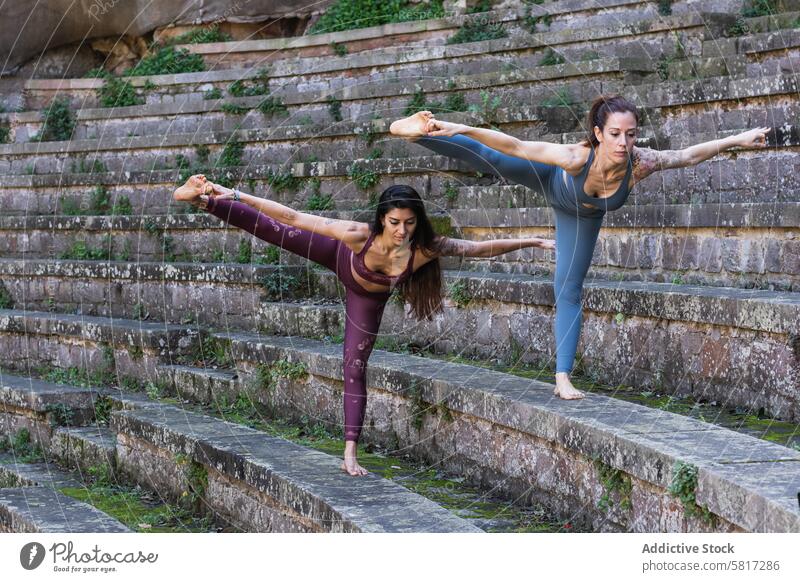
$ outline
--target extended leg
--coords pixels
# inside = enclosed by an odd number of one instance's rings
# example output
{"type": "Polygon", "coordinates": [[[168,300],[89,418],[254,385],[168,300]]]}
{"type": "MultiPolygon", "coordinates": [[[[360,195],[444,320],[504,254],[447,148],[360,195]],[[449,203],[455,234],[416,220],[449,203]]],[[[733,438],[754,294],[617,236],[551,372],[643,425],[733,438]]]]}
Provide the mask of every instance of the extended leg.
{"type": "Polygon", "coordinates": [[[231,200],[220,200],[210,197],[206,211],[227,223],[243,229],[261,239],[335,271],[338,245],[338,241],[327,236],[292,227],[275,220],[242,202],[238,202],[231,200]]]}
{"type": "Polygon", "coordinates": [[[584,280],[589,268],[602,221],[602,217],[594,218],[583,217],[560,209],[554,209],[556,222],[556,269],[554,281],[554,288],[556,308],[555,321],[556,356],[556,372],[568,373],[572,371],[581,329],[582,317],[581,297],[584,280]]]}
{"type": "Polygon", "coordinates": [[[422,137],[417,139],[416,143],[442,155],[464,161],[472,167],[481,172],[500,176],[511,181],[542,192],[546,189],[553,167],[545,164],[507,155],[490,148],[471,138],[463,135],[456,135],[451,137],[422,137]]]}

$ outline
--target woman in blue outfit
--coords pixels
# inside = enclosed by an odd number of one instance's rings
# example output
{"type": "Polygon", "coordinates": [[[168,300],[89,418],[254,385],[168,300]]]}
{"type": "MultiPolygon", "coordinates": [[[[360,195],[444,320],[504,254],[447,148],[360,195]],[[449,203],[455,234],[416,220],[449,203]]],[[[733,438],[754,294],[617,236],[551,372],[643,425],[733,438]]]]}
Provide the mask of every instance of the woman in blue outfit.
{"type": "Polygon", "coordinates": [[[555,301],[556,379],[555,394],[564,399],[584,398],[584,394],[573,387],[569,377],[573,367],[582,322],[581,303],[582,289],[605,213],[622,207],[635,184],[657,170],[695,165],[733,147],[765,147],[768,128],[761,127],[732,136],[699,144],[680,150],[657,150],[635,147],[639,120],[636,107],[622,96],[601,97],[592,104],[587,121],[588,137],[579,144],[557,144],[535,141],[523,141],[501,132],[437,120],[429,111],[423,111],[393,123],[390,128],[391,134],[410,139],[435,152],[464,161],[480,172],[498,175],[506,179],[543,192],[555,215],[556,243],[555,301]]]}

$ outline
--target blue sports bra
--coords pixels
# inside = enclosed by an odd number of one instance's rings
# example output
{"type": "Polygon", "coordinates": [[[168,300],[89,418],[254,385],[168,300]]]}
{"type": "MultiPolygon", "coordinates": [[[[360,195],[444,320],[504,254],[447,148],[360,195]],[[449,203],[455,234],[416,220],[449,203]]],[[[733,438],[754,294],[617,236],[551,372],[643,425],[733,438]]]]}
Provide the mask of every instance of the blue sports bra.
{"type": "Polygon", "coordinates": [[[632,171],[632,159],[628,156],[628,162],[625,176],[615,193],[608,197],[593,197],[586,194],[584,189],[586,178],[594,157],[594,148],[590,147],[590,152],[586,163],[580,174],[572,179],[574,187],[575,194],[579,203],[583,203],[590,204],[596,208],[603,211],[611,211],[616,210],[622,207],[626,201],[630,193],[629,184],[632,171]]]}

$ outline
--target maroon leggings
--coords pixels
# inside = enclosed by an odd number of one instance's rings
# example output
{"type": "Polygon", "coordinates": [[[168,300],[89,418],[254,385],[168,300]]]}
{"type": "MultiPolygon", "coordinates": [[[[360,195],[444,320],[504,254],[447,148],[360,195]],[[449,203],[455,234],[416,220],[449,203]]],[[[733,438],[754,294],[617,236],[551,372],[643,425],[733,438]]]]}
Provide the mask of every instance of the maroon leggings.
{"type": "Polygon", "coordinates": [[[265,215],[244,203],[230,200],[218,200],[209,196],[207,211],[229,224],[243,229],[259,238],[317,263],[333,271],[346,289],[346,298],[343,372],[344,380],[344,430],[345,440],[358,441],[363,423],[366,405],[366,368],[379,328],[385,305],[390,296],[390,292],[378,293],[366,291],[354,278],[351,271],[352,251],[342,242],[327,236],[288,226],[265,215]]]}

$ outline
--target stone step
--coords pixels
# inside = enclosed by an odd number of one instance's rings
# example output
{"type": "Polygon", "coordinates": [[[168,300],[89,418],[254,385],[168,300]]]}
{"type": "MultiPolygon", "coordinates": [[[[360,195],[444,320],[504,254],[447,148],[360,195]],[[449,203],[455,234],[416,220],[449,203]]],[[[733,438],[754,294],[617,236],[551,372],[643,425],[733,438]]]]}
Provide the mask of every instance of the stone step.
{"type": "MultiPolygon", "coordinates": [[[[672,57],[665,60],[663,46],[659,50],[659,54],[649,55],[642,51],[642,41],[637,41],[633,51],[619,51],[619,42],[609,46],[616,47],[617,54],[606,55],[613,60],[615,56],[630,54],[640,57],[644,54],[651,64],[641,70],[652,71],[656,65],[662,75],[671,72],[673,78],[688,75],[689,77],[704,76],[715,70],[719,75],[747,73],[744,69],[745,62],[726,53],[721,57],[714,57],[718,62],[695,63],[683,62],[672,57]]],[[[187,90],[200,87],[205,91],[212,87],[211,82],[226,83],[216,88],[223,89],[234,79],[235,74],[241,76],[240,72],[214,70],[210,72],[160,76],[150,78],[133,78],[134,84],[142,85],[148,80],[171,86],[177,82],[179,87],[185,85],[187,90]]],[[[135,126],[115,132],[105,125],[110,122],[108,110],[98,110],[94,111],[83,109],[78,116],[82,122],[75,137],[81,138],[91,135],[108,135],[112,133],[121,137],[139,132],[152,133],[146,126],[146,120],[139,120],[135,126]],[[91,119],[104,122],[101,130],[85,130],[84,123],[91,123],[91,119]]],[[[28,93],[34,94],[38,84],[58,93],[71,92],[84,107],[95,99],[94,92],[103,82],[92,79],[74,79],[61,81],[41,80],[33,80],[28,83],[34,83],[27,88],[28,93]]],[[[476,50],[473,46],[470,54],[480,56],[480,71],[490,71],[494,66],[491,60],[493,51],[515,49],[531,50],[530,41],[524,39],[508,39],[473,44],[479,45],[484,50],[476,50]]],[[[28,112],[7,117],[17,129],[16,141],[26,141],[28,136],[36,131],[40,120],[36,112],[28,112]],[[36,124],[30,128],[22,127],[29,123],[36,124]]],[[[427,47],[419,50],[419,58],[429,59],[438,58],[452,64],[467,57],[453,53],[458,47],[438,47],[439,52],[435,52],[437,47],[427,47]],[[442,52],[446,48],[452,53],[442,52]]],[[[173,107],[173,113],[184,114],[193,108],[200,106],[219,110],[219,104],[215,107],[204,99],[204,94],[199,92],[190,95],[183,101],[173,107]]],[[[345,87],[337,84],[315,85],[306,83],[297,84],[298,71],[283,71],[286,75],[285,86],[290,86],[293,90],[324,86],[327,93],[333,93],[345,87]]],[[[427,77],[451,77],[469,72],[469,69],[454,70],[449,74],[442,74],[442,71],[429,74],[420,74],[419,63],[407,54],[407,49],[398,47],[398,50],[404,50],[402,60],[414,66],[414,78],[427,77]]],[[[775,42],[763,44],[762,39],[770,37],[763,35],[750,35],[743,38],[754,41],[748,46],[751,56],[762,44],[765,50],[775,52],[775,42]]],[[[757,63],[750,65],[749,77],[756,78],[769,74],[777,74],[781,71],[763,68],[758,70],[752,68],[762,66],[757,63]]],[[[327,67],[345,66],[347,70],[353,70],[353,64],[341,59],[332,64],[330,58],[325,58],[320,60],[327,67]]],[[[340,71],[334,71],[341,82],[355,85],[365,85],[366,80],[354,78],[342,81],[340,71]]],[[[567,60],[573,64],[585,59],[585,49],[582,53],[573,55],[567,54],[567,60]]],[[[377,52],[386,63],[397,63],[396,55],[387,55],[382,52],[377,52]]],[[[169,98],[167,105],[174,102],[175,94],[174,89],[165,96],[169,98]]],[[[186,131],[191,131],[198,121],[186,120],[188,124],[186,131]]],[[[630,26],[625,23],[622,35],[630,36],[630,26]]],[[[137,112],[143,108],[122,108],[125,111],[137,112]]],[[[146,115],[151,115],[155,112],[149,109],[141,111],[146,115]]],[[[241,103],[252,105],[257,102],[252,99],[241,103]]],[[[552,42],[539,45],[539,48],[552,46],[552,42]]],[[[494,61],[501,62],[510,60],[507,56],[494,61]]],[[[208,117],[208,111],[198,111],[203,117],[208,117]]],[[[351,117],[345,103],[345,117],[351,117]]],[[[160,110],[161,114],[169,113],[169,108],[160,110]]],[[[308,59],[301,59],[305,66],[309,66],[308,59]]],[[[197,45],[199,51],[208,45],[197,45]]],[[[353,97],[348,95],[343,95],[345,101],[353,97]]],[[[788,29],[787,34],[791,36],[795,31],[788,29]]],[[[663,22],[654,22],[655,26],[662,26],[663,22]]],[[[121,111],[117,111],[113,117],[118,118],[121,111]]],[[[687,13],[682,13],[677,18],[684,18],[687,13]]],[[[376,80],[372,78],[368,84],[374,84],[376,80]]],[[[306,112],[303,116],[308,115],[309,107],[305,107],[306,112]]],[[[364,54],[356,56],[363,61],[364,54]]],[[[375,58],[367,60],[374,65],[375,58]]],[[[529,68],[543,69],[537,65],[529,68]]],[[[312,70],[318,65],[311,63],[312,70]]],[[[312,104],[320,99],[311,99],[312,104]]],[[[156,131],[160,133],[160,127],[155,127],[156,131]]],[[[325,120],[329,121],[329,116],[324,116],[325,120]]],[[[597,31],[590,26],[589,30],[597,31]]],[[[231,124],[238,122],[232,119],[231,124]]],[[[624,70],[632,70],[629,66],[624,70]]],[[[560,70],[553,67],[554,72],[560,70]]],[[[718,44],[716,39],[711,42],[718,44]]],[[[738,42],[742,39],[733,39],[738,42]]],[[[787,45],[786,49],[793,48],[787,45]]],[[[693,56],[689,55],[691,61],[693,56]]],[[[518,61],[519,58],[511,60],[518,61]]]]}
{"type": "MultiPolygon", "coordinates": [[[[637,54],[656,59],[662,54],[672,54],[677,46],[675,34],[680,34],[684,54],[699,54],[703,41],[720,35],[735,21],[731,15],[691,12],[656,18],[617,19],[613,13],[603,17],[612,20],[599,27],[584,18],[579,26],[532,34],[516,22],[517,15],[510,12],[499,12],[491,15],[467,16],[467,20],[481,20],[491,16],[497,23],[508,22],[509,38],[492,41],[450,46],[449,52],[439,47],[423,47],[429,51],[425,58],[447,58],[466,51],[493,52],[521,45],[525,48],[544,50],[549,47],[564,53],[567,60],[578,60],[587,50],[587,44],[591,42],[591,49],[599,55],[637,54]]],[[[31,80],[26,83],[26,99],[28,108],[37,109],[44,108],[54,95],[72,95],[75,102],[91,108],[97,104],[96,88],[102,85],[101,81],[86,79],[65,79],[60,81],[44,80],[31,80]]],[[[148,79],[158,87],[147,94],[150,102],[172,102],[175,98],[170,86],[185,79],[192,83],[208,78],[194,73],[193,76],[155,76],[148,79]],[[166,91],[157,88],[166,83],[166,91]]],[[[339,60],[340,70],[336,76],[342,77],[341,70],[356,70],[355,76],[366,57],[360,53],[339,60]]],[[[293,85],[290,78],[307,72],[305,60],[299,71],[297,66],[289,66],[278,79],[279,84],[287,87],[293,85]]],[[[191,93],[179,90],[181,94],[199,101],[213,85],[207,84],[191,93]]],[[[327,92],[336,91],[329,77],[304,85],[310,87],[329,86],[327,92]]],[[[193,45],[190,50],[198,51],[214,50],[218,45],[193,45]]],[[[260,58],[254,67],[263,67],[270,59],[260,58]]],[[[143,87],[148,78],[140,77],[133,82],[143,87]]],[[[349,82],[339,80],[340,87],[346,91],[349,82]]],[[[214,65],[211,70],[225,69],[230,67],[214,65]]],[[[328,58],[328,67],[337,61],[328,58]]]]}
{"type": "MultiPolygon", "coordinates": [[[[756,411],[790,421],[800,418],[797,402],[800,384],[797,374],[796,322],[800,319],[799,293],[667,283],[589,279],[583,291],[584,319],[579,361],[597,380],[609,385],[624,384],[640,389],[679,394],[756,411]]],[[[272,333],[300,331],[305,334],[335,335],[341,319],[333,312],[312,303],[302,310],[291,310],[278,315],[258,284],[246,284],[245,267],[228,266],[210,287],[203,282],[193,283],[192,269],[176,265],[121,271],[99,264],[94,267],[87,265],[67,276],[54,264],[47,275],[3,277],[16,308],[37,309],[49,304],[53,310],[75,303],[74,294],[91,289],[94,300],[80,302],[79,309],[112,317],[149,317],[146,325],[157,326],[156,320],[185,321],[188,314],[195,323],[225,329],[268,330],[272,333]],[[117,293],[114,288],[137,289],[139,306],[117,293]],[[55,289],[48,300],[42,289],[55,289]]],[[[552,327],[553,301],[552,279],[525,274],[457,270],[444,273],[450,297],[443,312],[432,322],[416,322],[395,304],[389,304],[382,324],[385,333],[400,334],[407,340],[433,346],[437,352],[483,357],[508,357],[520,350],[524,362],[550,368],[554,358],[552,327]]],[[[314,290],[320,296],[340,303],[341,291],[333,274],[314,270],[314,290]]],[[[6,325],[0,325],[0,340],[9,359],[0,356],[0,363],[11,366],[19,359],[16,346],[22,339],[6,325]]],[[[83,349],[91,370],[102,369],[102,351],[96,344],[83,349]]],[[[35,345],[46,343],[53,352],[69,338],[43,338],[30,332],[27,340],[35,345]]],[[[271,300],[295,302],[307,293],[296,294],[289,284],[271,300]]],[[[195,351],[182,356],[214,362],[214,350],[207,347],[205,352],[195,351]]],[[[63,368],[74,364],[68,358],[52,363],[63,368]]],[[[137,376],[138,370],[130,369],[124,375],[137,376]]],[[[32,264],[31,270],[47,271],[32,264]]],[[[168,354],[158,363],[168,363],[168,354]]]]}
{"type": "MultiPolygon", "coordinates": [[[[368,209],[372,198],[384,188],[400,181],[416,188],[426,200],[443,208],[454,208],[451,187],[493,183],[476,174],[473,168],[456,160],[436,155],[421,146],[414,146],[419,157],[324,161],[265,166],[259,165],[213,168],[213,163],[201,164],[193,154],[189,159],[197,171],[203,168],[213,179],[239,185],[245,191],[270,198],[301,210],[328,199],[336,210],[368,209]]],[[[770,147],[766,150],[759,149],[731,151],[695,166],[658,172],[639,183],[632,193],[647,203],[715,202],[722,196],[724,201],[791,201],[800,185],[794,178],[799,173],[786,170],[797,165],[797,157],[794,153],[799,138],[796,126],[785,126],[770,134],[770,147]]],[[[96,199],[106,204],[106,212],[131,213],[160,214],[192,211],[190,206],[172,201],[171,193],[181,178],[181,170],[156,170],[91,173],[8,175],[0,186],[0,207],[6,215],[91,213],[96,199]],[[129,207],[126,211],[117,209],[126,201],[129,207]]],[[[580,133],[538,138],[557,142],[576,143],[580,133]]],[[[714,139],[737,132],[699,134],[701,138],[714,139]]],[[[386,141],[392,147],[403,140],[386,141]]],[[[647,142],[643,146],[664,145],[647,142]]],[[[254,151],[266,152],[263,146],[254,151]]],[[[374,147],[384,147],[382,141],[374,147]]]]}
{"type": "MultiPolygon", "coordinates": [[[[2,406],[2,420],[3,432],[16,434],[23,429],[28,431],[31,444],[36,444],[45,449],[49,449],[53,438],[55,427],[61,425],[80,426],[88,424],[94,420],[95,412],[95,402],[98,396],[97,390],[92,388],[81,388],[3,373],[0,377],[0,402],[2,406]]],[[[19,333],[25,329],[16,318],[4,318],[3,332],[19,333]]],[[[6,310],[5,314],[14,313],[6,310]]]]}
{"type": "MultiPolygon", "coordinates": [[[[428,459],[470,474],[467,480],[490,484],[507,494],[546,495],[551,505],[569,505],[568,499],[579,498],[583,511],[591,512],[600,489],[593,483],[591,458],[598,458],[631,479],[633,510],[621,527],[635,531],[687,528],[666,518],[681,513],[678,505],[667,503],[664,490],[676,461],[691,463],[699,469],[697,501],[723,520],[715,525],[728,532],[736,529],[794,531],[800,528],[800,509],[797,504],[800,452],[677,415],[592,395],[580,401],[564,401],[552,396],[552,385],[460,364],[448,363],[376,350],[371,356],[367,378],[370,391],[363,439],[377,444],[392,441],[428,459]],[[559,468],[552,472],[541,465],[545,457],[559,468]],[[636,515],[644,506],[661,508],[646,515],[636,515]],[[506,437],[515,440],[515,447],[500,446],[506,437]],[[650,495],[663,503],[648,503],[650,495]]],[[[256,397],[286,414],[309,415],[332,424],[341,423],[341,346],[299,338],[268,337],[263,334],[227,333],[214,336],[227,342],[244,381],[260,367],[282,361],[304,366],[309,375],[298,379],[283,379],[256,397]]]]}
{"type": "Polygon", "coordinates": [[[61,464],[87,473],[92,467],[107,466],[113,472],[116,466],[116,434],[107,428],[102,426],[93,425],[85,427],[59,427],[54,430],[50,445],[50,452],[61,464]]]}
{"type": "Polygon", "coordinates": [[[0,532],[29,533],[107,533],[132,532],[127,526],[94,507],[52,489],[41,487],[0,488],[0,532]]]}
{"type": "MultiPolygon", "coordinates": [[[[186,455],[203,463],[208,479],[204,484],[205,502],[219,521],[227,521],[246,531],[481,531],[433,502],[381,477],[370,474],[360,488],[343,487],[348,478],[340,471],[338,459],[247,427],[151,401],[138,402],[105,387],[101,392],[114,401],[114,410],[110,414],[110,429],[94,426],[81,429],[56,428],[47,454],[82,470],[99,465],[108,465],[114,472],[115,478],[137,483],[163,496],[179,500],[187,483],[182,467],[188,462],[186,455]],[[244,512],[239,504],[248,505],[244,512]]],[[[48,470],[44,463],[30,464],[15,463],[10,455],[0,455],[0,487],[43,486],[54,488],[81,486],[72,476],[58,469],[48,470]]],[[[192,374],[216,381],[233,380],[234,374],[187,367],[166,366],[158,373],[169,372],[171,381],[183,381],[192,374]]],[[[24,409],[6,410],[6,420],[0,429],[0,433],[13,437],[17,433],[11,427],[21,424],[7,419],[26,414],[24,409]]],[[[45,384],[38,380],[4,374],[4,382],[13,386],[45,384]]],[[[15,394],[20,401],[27,394],[22,388],[4,392],[15,394]]],[[[61,385],[67,394],[75,389],[61,385]]],[[[0,500],[7,490],[0,488],[0,500]]],[[[193,464],[194,475],[200,467],[193,464]]]]}
{"type": "MultiPolygon", "coordinates": [[[[740,99],[777,91],[792,94],[792,87],[780,87],[782,73],[765,76],[764,72],[735,80],[728,76],[742,69],[729,58],[710,62],[670,61],[653,61],[637,57],[612,57],[586,61],[572,60],[556,65],[523,67],[512,70],[494,71],[490,65],[482,65],[479,74],[421,75],[415,70],[413,79],[394,77],[382,80],[355,80],[353,87],[345,91],[330,87],[311,91],[301,91],[294,80],[285,90],[275,91],[288,108],[285,115],[274,117],[252,110],[264,100],[263,96],[221,100],[192,100],[187,97],[170,104],[137,106],[114,109],[88,109],[84,98],[78,116],[78,128],[73,135],[73,140],[95,140],[99,137],[136,147],[138,136],[164,136],[164,125],[168,126],[168,134],[200,134],[232,130],[237,127],[270,129],[264,133],[282,135],[290,128],[293,134],[329,132],[349,131],[348,123],[369,123],[377,116],[395,118],[403,113],[415,91],[424,89],[427,102],[443,102],[456,92],[473,106],[479,107],[486,90],[502,99],[502,105],[517,107],[536,101],[551,101],[565,91],[576,108],[584,107],[600,93],[615,90],[638,93],[637,99],[645,107],[659,108],[680,106],[688,96],[707,95],[712,102],[731,94],[740,99]],[[624,79],[627,73],[656,71],[678,77],[655,95],[652,90],[664,84],[657,76],[646,85],[632,84],[633,79],[624,79]],[[341,100],[343,122],[334,122],[327,99],[330,94],[341,100]],[[684,80],[680,71],[689,67],[692,76],[702,76],[706,78],[684,80]],[[716,84],[731,83],[729,93],[717,91],[716,84]],[[226,112],[226,108],[235,105],[248,115],[226,112]]],[[[23,143],[40,128],[41,121],[39,112],[6,114],[13,140],[23,143]]],[[[31,152],[47,151],[47,145],[35,142],[28,148],[31,152]]],[[[0,152],[11,152],[8,146],[0,146],[0,152]]],[[[740,109],[748,104],[737,103],[736,108],[740,109]]]]}
{"type": "MultiPolygon", "coordinates": [[[[664,489],[669,479],[665,470],[679,459],[687,460],[700,467],[700,483],[707,487],[699,486],[697,500],[725,520],[715,526],[727,531],[731,528],[754,529],[761,531],[793,531],[798,526],[790,509],[796,501],[794,493],[790,496],[787,488],[794,487],[791,475],[795,468],[785,464],[800,459],[800,453],[761,441],[755,444],[752,439],[741,441],[742,434],[733,436],[692,419],[668,420],[681,423],[680,427],[660,425],[655,421],[665,414],[660,411],[643,411],[635,405],[616,403],[607,416],[598,417],[596,406],[604,403],[591,394],[584,404],[589,406],[590,419],[584,416],[583,436],[567,437],[567,442],[560,442],[559,446],[569,448],[574,445],[589,447],[591,451],[582,453],[591,459],[604,448],[593,438],[599,425],[609,425],[620,419],[620,406],[635,406],[624,415],[626,419],[635,418],[640,428],[628,427],[614,438],[615,448],[622,442],[637,441],[639,450],[660,449],[657,457],[659,470],[638,458],[631,467],[612,465],[617,461],[607,458],[603,460],[612,468],[631,473],[631,477],[656,479],[664,489]],[[739,471],[744,461],[765,463],[771,460],[769,468],[779,474],[772,473],[768,484],[746,475],[744,480],[733,480],[731,464],[739,471]],[[704,431],[702,442],[710,439],[707,450],[721,456],[712,461],[698,457],[698,442],[674,441],[675,435],[683,435],[692,431],[704,431]],[[735,494],[740,501],[743,494],[748,498],[747,507],[756,507],[758,517],[742,511],[742,505],[730,503],[727,496],[735,494]],[[734,488],[723,494],[716,487],[734,488]],[[686,422],[698,424],[690,429],[686,422]],[[666,461],[661,453],[667,451],[666,461]],[[783,469],[791,467],[788,474],[783,469]]],[[[539,414],[539,420],[521,420],[525,429],[550,430],[550,440],[576,434],[574,425],[566,432],[562,420],[542,418],[541,413],[518,407],[532,398],[542,405],[559,407],[561,411],[570,404],[551,395],[551,386],[545,388],[534,381],[458,365],[446,364],[376,351],[372,356],[368,381],[372,388],[372,409],[368,409],[368,432],[387,432],[387,424],[372,424],[370,416],[375,413],[376,399],[384,399],[378,409],[388,412],[380,417],[403,423],[420,416],[420,411],[396,409],[397,405],[386,402],[383,395],[375,392],[376,377],[383,386],[418,386],[421,392],[412,399],[421,410],[422,431],[442,425],[441,420],[428,418],[426,402],[437,403],[437,410],[450,411],[446,416],[453,419],[456,425],[468,430],[453,414],[481,410],[495,418],[505,410],[512,415],[494,426],[500,430],[515,418],[529,418],[532,413],[539,414]],[[517,404],[510,409],[493,404],[487,408],[488,404],[497,402],[498,390],[517,404]],[[494,374],[490,379],[482,374],[494,374]],[[486,394],[487,387],[494,387],[486,394]]],[[[186,411],[165,412],[164,407],[145,410],[112,414],[112,429],[118,433],[118,467],[133,463],[137,472],[144,462],[148,468],[161,465],[167,468],[174,462],[169,451],[180,452],[204,450],[198,443],[198,434],[208,429],[218,436],[229,434],[228,422],[221,426],[218,421],[186,418],[186,411]],[[135,447],[131,429],[121,430],[120,417],[139,426],[148,425],[139,432],[150,436],[151,441],[166,449],[157,460],[144,454],[142,447],[135,447]],[[159,428],[153,433],[153,419],[158,419],[159,428]],[[192,432],[182,431],[181,426],[192,432]]],[[[244,383],[251,379],[252,370],[259,365],[287,357],[294,362],[303,361],[317,382],[301,382],[302,390],[314,389],[335,390],[329,383],[341,375],[341,346],[325,346],[318,342],[296,338],[270,338],[260,334],[212,334],[216,342],[231,342],[227,350],[236,363],[237,371],[244,383]],[[332,379],[323,383],[321,376],[332,379]]],[[[451,460],[444,465],[464,467],[465,462],[472,466],[479,449],[469,452],[463,448],[463,442],[474,442],[479,447],[481,456],[491,464],[477,475],[472,471],[472,479],[485,479],[487,485],[499,479],[509,488],[518,487],[530,492],[532,483],[526,479],[502,477],[502,468],[498,473],[497,462],[502,467],[514,466],[517,462],[501,462],[485,452],[493,447],[488,441],[481,446],[476,434],[461,443],[458,455],[444,451],[444,457],[451,460]]],[[[662,523],[673,523],[672,527],[704,531],[710,526],[689,519],[685,521],[678,506],[672,503],[666,514],[622,517],[620,527],[641,531],[657,531],[662,523]]],[[[308,398],[301,392],[289,397],[282,391],[289,389],[287,381],[282,380],[267,394],[259,394],[259,398],[274,399],[271,404],[278,407],[308,407],[308,398]]],[[[447,448],[454,440],[444,435],[439,438],[429,438],[411,431],[407,423],[401,434],[392,433],[402,446],[412,446],[404,442],[410,439],[415,443],[412,448],[424,443],[447,448]]],[[[341,414],[340,405],[333,406],[333,399],[315,395],[311,403],[326,409],[313,411],[315,417],[334,422],[332,414],[341,414]]],[[[531,477],[538,488],[547,490],[557,486],[551,482],[543,483],[552,477],[535,471],[531,477]]],[[[566,496],[579,497],[581,506],[586,507],[585,499],[594,499],[571,487],[561,490],[566,496]]],[[[242,441],[241,427],[234,427],[235,435],[220,438],[226,444],[242,441]]],[[[441,460],[442,451],[420,451],[421,456],[441,460]]],[[[566,511],[567,499],[553,500],[550,494],[551,503],[566,511]]],[[[158,479],[169,480],[177,477],[157,470],[158,479]]],[[[448,420],[441,430],[453,431],[448,420]]],[[[529,453],[523,453],[527,459],[525,466],[531,466],[529,453]]],[[[621,458],[631,459],[631,453],[621,453],[621,458]]],[[[213,499],[220,500],[226,496],[218,493],[213,499]]],[[[258,443],[263,444],[263,435],[258,435],[258,443]]],[[[254,452],[250,450],[246,458],[252,458],[254,452]]],[[[612,459],[621,459],[615,451],[612,459]]],[[[195,459],[200,462],[212,456],[195,459]]],[[[655,504],[665,508],[671,504],[655,504]]],[[[764,469],[759,467],[763,480],[764,469]]],[[[651,483],[644,490],[651,491],[651,483]]],[[[634,485],[637,491],[643,485],[634,485]]],[[[556,481],[563,483],[563,476],[556,481]]],[[[540,431],[537,438],[543,438],[540,431]]],[[[485,427],[479,431],[485,433],[485,427]]]]}
{"type": "MultiPolygon", "coordinates": [[[[608,279],[629,279],[659,281],[679,280],[695,284],[799,290],[798,254],[800,219],[800,202],[642,205],[635,198],[627,206],[607,214],[593,256],[594,273],[608,279]]],[[[303,288],[314,288],[307,262],[295,256],[208,215],[177,215],[144,217],[8,217],[0,221],[0,272],[6,278],[31,271],[23,265],[16,266],[13,259],[25,258],[28,265],[43,265],[41,275],[56,274],[52,269],[67,268],[70,273],[85,263],[61,262],[88,259],[114,261],[112,278],[133,278],[130,264],[144,268],[143,262],[192,263],[192,278],[210,285],[228,276],[224,264],[248,264],[247,280],[254,284],[291,274],[303,288]]],[[[478,192],[472,209],[453,209],[435,219],[435,229],[444,235],[478,241],[496,238],[555,237],[553,211],[548,207],[497,208],[503,199],[516,203],[544,203],[536,193],[496,188],[478,192]]],[[[526,249],[489,258],[471,258],[463,262],[451,256],[441,260],[449,268],[532,272],[553,271],[553,253],[535,249],[526,249]]],[[[366,213],[324,212],[325,216],[351,220],[368,221],[366,213]]],[[[98,300],[87,293],[73,296],[73,307],[98,300]]]]}
{"type": "Polygon", "coordinates": [[[171,406],[113,413],[111,425],[118,435],[119,468],[132,478],[147,484],[168,497],[178,497],[184,486],[175,472],[175,455],[191,458],[195,472],[204,471],[203,501],[215,514],[226,515],[230,521],[246,531],[437,532],[478,532],[482,531],[429,500],[372,473],[360,479],[357,487],[352,486],[352,478],[340,470],[341,460],[250,428],[171,406]]]}
{"type": "Polygon", "coordinates": [[[157,363],[171,363],[173,358],[188,357],[198,350],[198,332],[190,326],[59,313],[32,312],[0,308],[0,332],[5,349],[0,357],[1,365],[14,369],[29,369],[25,366],[46,364],[61,369],[76,368],[81,371],[92,371],[105,377],[146,377],[153,372],[157,363]]]}
{"type": "Polygon", "coordinates": [[[81,487],[82,483],[71,474],[63,470],[52,462],[21,462],[15,455],[8,453],[0,453],[0,490],[7,488],[23,488],[42,487],[55,490],[66,487],[81,487]]]}
{"type": "Polygon", "coordinates": [[[166,365],[158,367],[158,372],[174,389],[179,397],[202,403],[213,403],[224,397],[228,397],[228,402],[234,401],[239,392],[238,374],[234,371],[199,368],[191,366],[171,365],[166,365]]]}
{"type": "MultiPolygon", "coordinates": [[[[250,121],[236,131],[218,131],[210,127],[187,133],[151,134],[139,137],[104,136],[98,139],[76,139],[69,142],[23,143],[1,146],[0,173],[21,175],[30,174],[77,174],[97,172],[126,173],[174,169],[176,174],[188,174],[190,166],[209,171],[226,165],[255,166],[266,164],[279,165],[285,173],[292,165],[325,160],[353,160],[377,158],[406,158],[419,155],[419,148],[411,142],[391,136],[387,130],[393,118],[388,117],[367,122],[330,125],[288,125],[273,131],[258,128],[259,113],[246,116],[250,121]],[[231,157],[235,148],[235,162],[231,157]]],[[[740,132],[759,124],[779,128],[769,141],[777,147],[798,146],[795,112],[800,111],[800,103],[754,108],[737,107],[725,114],[713,109],[687,117],[681,114],[669,115],[662,121],[657,114],[643,113],[643,130],[637,145],[664,149],[681,149],[706,138],[715,139],[740,132]],[[661,127],[657,134],[650,127],[661,127]]],[[[517,107],[500,108],[493,114],[498,128],[521,139],[570,142],[583,140],[584,134],[576,125],[577,117],[566,107],[517,107]]],[[[454,113],[439,116],[455,122],[481,126],[483,117],[474,113],[454,113]]]]}
{"type": "MultiPolygon", "coordinates": [[[[775,203],[666,205],[661,206],[629,205],[607,215],[596,246],[592,263],[592,276],[610,280],[639,280],[735,287],[754,287],[800,292],[800,203],[775,203]]],[[[450,218],[457,227],[461,238],[477,240],[536,236],[550,238],[555,237],[553,213],[548,207],[503,209],[489,208],[450,211],[450,218]]],[[[482,271],[529,272],[554,271],[554,255],[533,248],[485,259],[473,258],[462,263],[463,268],[482,271]]]]}

